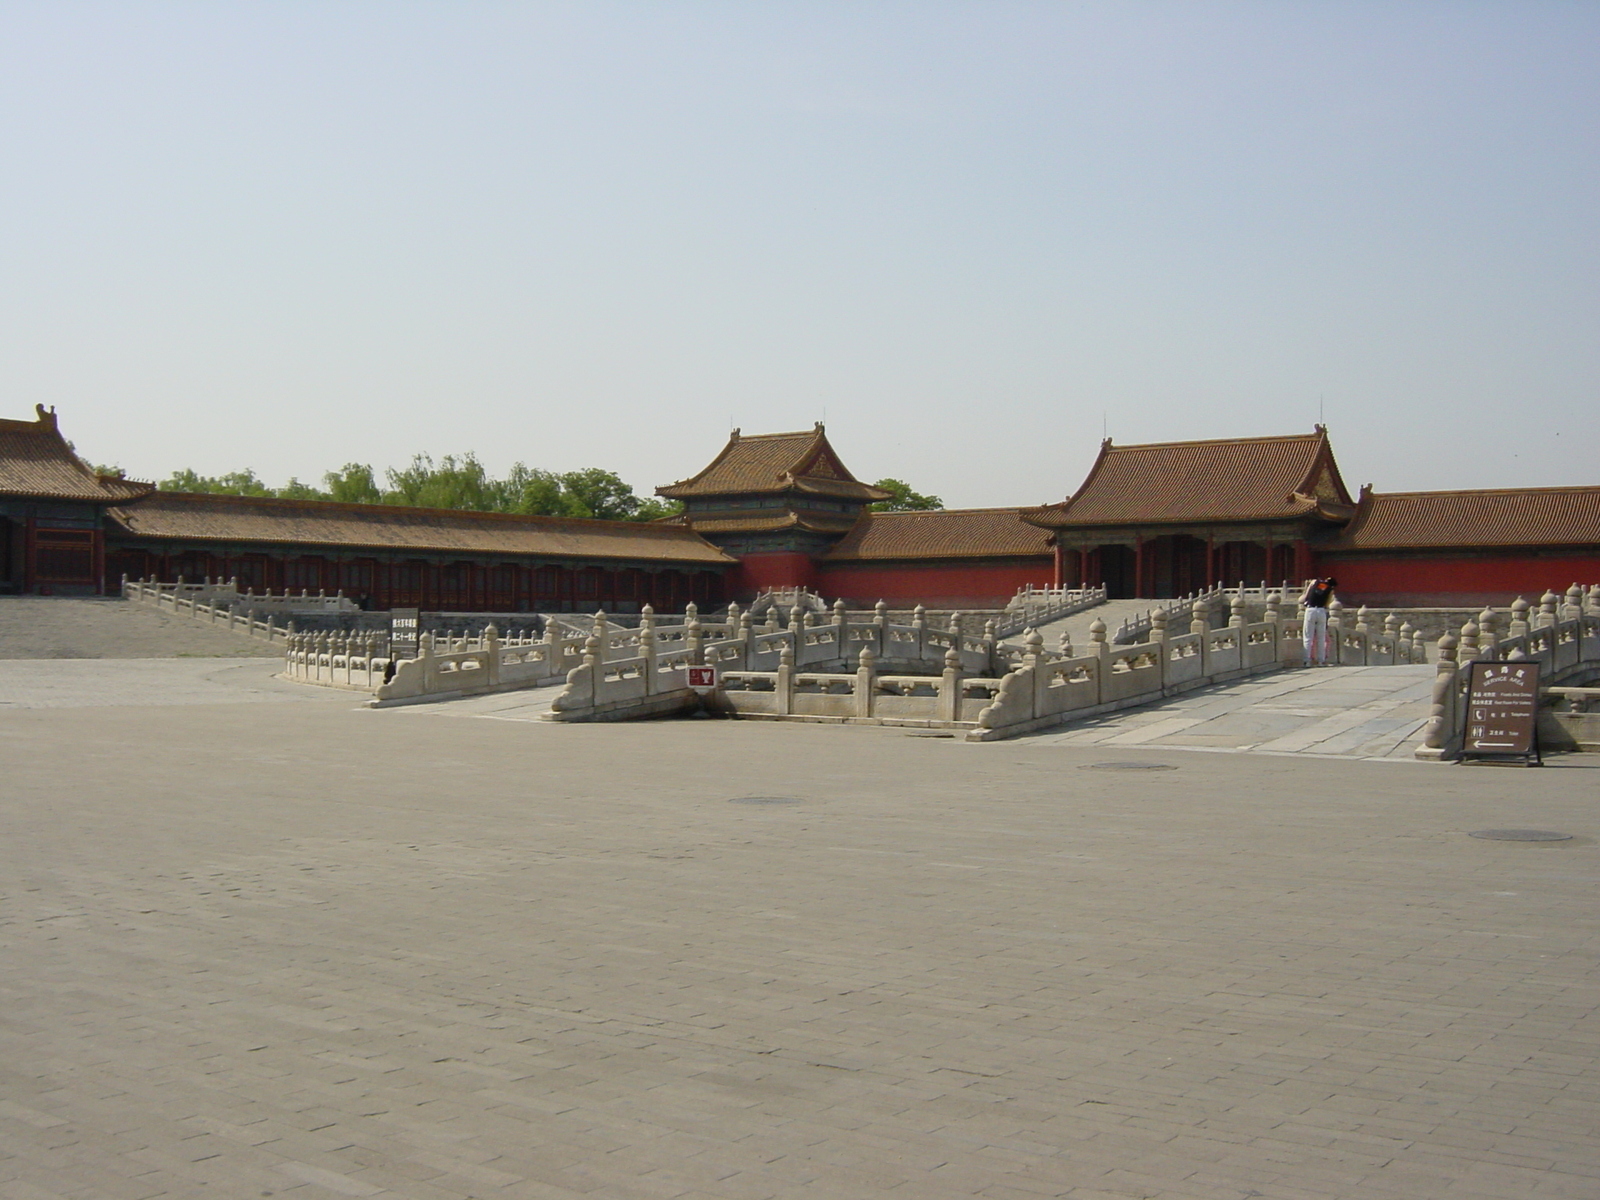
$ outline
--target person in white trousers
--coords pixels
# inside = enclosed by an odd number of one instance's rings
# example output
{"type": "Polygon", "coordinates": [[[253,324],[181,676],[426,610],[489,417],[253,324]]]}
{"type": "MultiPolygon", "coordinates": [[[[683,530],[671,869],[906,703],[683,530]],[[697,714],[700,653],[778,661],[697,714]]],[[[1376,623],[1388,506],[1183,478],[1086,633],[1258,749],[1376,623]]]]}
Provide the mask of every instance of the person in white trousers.
{"type": "Polygon", "coordinates": [[[1328,636],[1328,608],[1337,586],[1337,580],[1332,577],[1322,579],[1314,579],[1307,586],[1300,599],[1304,606],[1303,643],[1306,666],[1329,665],[1331,647],[1328,636]]]}

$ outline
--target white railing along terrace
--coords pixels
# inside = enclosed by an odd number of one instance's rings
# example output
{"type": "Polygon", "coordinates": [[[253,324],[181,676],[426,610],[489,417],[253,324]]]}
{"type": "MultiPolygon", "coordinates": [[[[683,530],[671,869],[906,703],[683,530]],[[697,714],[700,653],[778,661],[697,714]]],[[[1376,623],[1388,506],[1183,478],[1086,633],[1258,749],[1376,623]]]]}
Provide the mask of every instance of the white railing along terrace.
{"type": "Polygon", "coordinates": [[[1104,603],[1106,599],[1106,587],[1062,589],[1038,588],[1032,585],[1024,585],[1008,604],[1005,615],[995,623],[995,636],[1007,637],[1092,608],[1104,603]]]}
{"type": "Polygon", "coordinates": [[[1600,583],[1586,589],[1575,582],[1563,596],[1549,590],[1541,598],[1537,609],[1520,597],[1510,606],[1502,635],[1501,615],[1488,608],[1461,627],[1460,633],[1441,637],[1429,721],[1416,757],[1444,762],[1459,757],[1463,746],[1467,692],[1473,661],[1531,661],[1540,664],[1541,703],[1548,709],[1572,711],[1575,698],[1584,710],[1588,700],[1580,694],[1588,689],[1562,686],[1600,671],[1600,583]]]}

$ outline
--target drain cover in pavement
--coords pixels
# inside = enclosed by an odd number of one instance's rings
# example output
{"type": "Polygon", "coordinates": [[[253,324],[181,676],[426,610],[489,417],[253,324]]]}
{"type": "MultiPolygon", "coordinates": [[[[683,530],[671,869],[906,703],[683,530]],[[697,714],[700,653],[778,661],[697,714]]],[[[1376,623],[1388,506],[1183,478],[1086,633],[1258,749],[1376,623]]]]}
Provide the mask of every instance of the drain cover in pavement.
{"type": "Polygon", "coordinates": [[[799,798],[789,797],[754,796],[731,798],[730,803],[771,805],[778,804],[797,804],[802,802],[799,798]]]}
{"type": "Polygon", "coordinates": [[[1170,764],[1133,761],[1114,761],[1083,765],[1079,769],[1108,770],[1172,770],[1177,768],[1170,764]]]}
{"type": "Polygon", "coordinates": [[[1482,839],[1533,842],[1550,842],[1571,840],[1572,835],[1553,831],[1526,829],[1488,829],[1470,832],[1469,836],[1482,839]]]}

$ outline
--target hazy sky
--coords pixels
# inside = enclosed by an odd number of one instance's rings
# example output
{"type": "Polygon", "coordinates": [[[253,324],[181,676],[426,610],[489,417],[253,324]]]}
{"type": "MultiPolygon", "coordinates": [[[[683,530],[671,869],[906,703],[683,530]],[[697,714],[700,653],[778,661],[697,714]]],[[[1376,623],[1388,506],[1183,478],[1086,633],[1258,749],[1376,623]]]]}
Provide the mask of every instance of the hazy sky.
{"type": "Polygon", "coordinates": [[[1323,411],[1348,483],[1393,490],[1595,483],[1600,404],[1600,3],[1214,3],[534,2],[41,2],[0,4],[0,416],[54,404],[81,453],[144,478],[251,467],[272,483],[342,465],[473,450],[490,466],[611,467],[643,492],[699,470],[737,424],[750,434],[827,424],[836,448],[860,477],[899,476],[957,506],[1044,503],[1075,488],[1106,430],[1119,443],[1309,431],[1323,411]]]}

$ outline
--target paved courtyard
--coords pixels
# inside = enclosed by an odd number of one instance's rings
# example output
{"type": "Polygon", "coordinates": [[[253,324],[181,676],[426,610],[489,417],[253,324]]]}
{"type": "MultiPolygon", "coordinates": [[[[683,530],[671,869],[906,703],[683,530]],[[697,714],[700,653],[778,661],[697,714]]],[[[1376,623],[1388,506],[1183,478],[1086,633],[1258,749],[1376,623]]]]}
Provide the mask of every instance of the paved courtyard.
{"type": "Polygon", "coordinates": [[[68,679],[62,705],[3,661],[0,918],[0,1197],[689,1197],[1126,1198],[1550,1198],[1600,1195],[1600,1030],[1595,1020],[1600,772],[1593,756],[1557,758],[1543,771],[1082,743],[1055,736],[981,745],[899,730],[685,720],[605,727],[462,718],[448,706],[376,711],[270,680],[271,663],[176,664],[212,672],[107,689],[68,679]],[[1530,844],[1467,836],[1505,826],[1559,831],[1571,840],[1530,844]]]}

